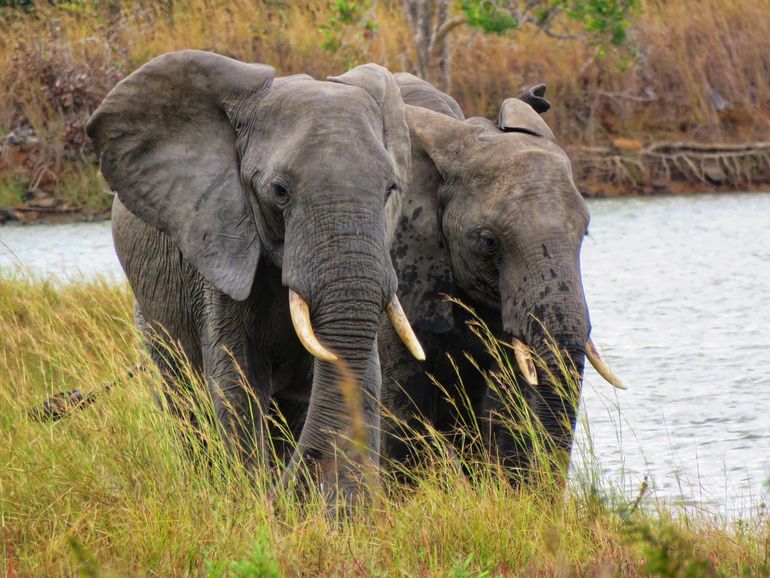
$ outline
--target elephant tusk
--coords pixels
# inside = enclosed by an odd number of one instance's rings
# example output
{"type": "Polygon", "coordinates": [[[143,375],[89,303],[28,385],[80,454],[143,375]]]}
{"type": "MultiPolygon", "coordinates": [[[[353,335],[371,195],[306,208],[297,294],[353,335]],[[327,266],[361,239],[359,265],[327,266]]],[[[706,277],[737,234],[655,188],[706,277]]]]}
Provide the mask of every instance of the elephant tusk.
{"type": "Polygon", "coordinates": [[[394,294],[386,309],[387,314],[396,332],[412,355],[419,361],[425,361],[426,357],[424,351],[415,334],[395,294],[394,294]]]}
{"type": "Polygon", "coordinates": [[[528,347],[523,342],[518,339],[514,338],[512,342],[513,347],[517,364],[523,376],[529,385],[534,386],[538,386],[538,379],[534,361],[528,347]]]}
{"type": "Polygon", "coordinates": [[[586,343],[586,355],[591,364],[600,376],[613,386],[619,389],[627,389],[620,378],[617,377],[602,358],[592,340],[590,337],[586,343]]]}
{"type": "Polygon", "coordinates": [[[308,352],[321,361],[334,362],[338,360],[337,356],[332,353],[319,342],[314,333],[310,319],[309,307],[306,301],[298,294],[289,288],[289,304],[292,323],[296,333],[302,344],[308,352]]]}

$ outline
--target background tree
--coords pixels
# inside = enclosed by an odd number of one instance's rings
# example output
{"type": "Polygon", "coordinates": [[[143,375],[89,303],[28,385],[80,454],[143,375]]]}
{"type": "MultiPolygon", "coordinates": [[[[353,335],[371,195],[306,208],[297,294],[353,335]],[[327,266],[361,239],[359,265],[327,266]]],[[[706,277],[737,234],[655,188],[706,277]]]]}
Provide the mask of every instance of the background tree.
{"type": "Polygon", "coordinates": [[[451,65],[450,34],[458,27],[468,25],[486,33],[499,34],[526,27],[554,36],[569,38],[581,34],[589,34],[596,43],[622,44],[625,40],[629,14],[639,0],[459,0],[457,13],[452,14],[452,0],[400,0],[403,4],[414,41],[416,54],[415,71],[419,76],[434,83],[443,90],[448,90],[451,83],[451,65]],[[577,31],[566,35],[563,30],[577,31]],[[570,26],[569,21],[578,26],[570,26]]]}

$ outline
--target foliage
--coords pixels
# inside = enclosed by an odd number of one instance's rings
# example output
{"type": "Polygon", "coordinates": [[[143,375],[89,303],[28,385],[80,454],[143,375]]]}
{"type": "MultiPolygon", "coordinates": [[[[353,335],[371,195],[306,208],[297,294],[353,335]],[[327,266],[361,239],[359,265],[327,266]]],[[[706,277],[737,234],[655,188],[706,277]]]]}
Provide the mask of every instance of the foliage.
{"type": "Polygon", "coordinates": [[[488,0],[461,0],[460,5],[461,10],[470,26],[480,29],[487,33],[501,33],[519,27],[519,20],[506,10],[502,8],[495,2],[488,0]]]}
{"type": "Polygon", "coordinates": [[[35,0],[0,0],[0,10],[5,9],[20,9],[26,11],[30,11],[34,9],[35,5],[35,0]]]}
{"type": "Polygon", "coordinates": [[[700,555],[695,544],[691,543],[681,530],[665,521],[659,521],[655,523],[642,523],[630,526],[626,531],[626,539],[639,544],[644,558],[643,572],[653,576],[659,576],[663,578],[708,578],[717,576],[716,570],[709,560],[700,555]]]}
{"type": "Polygon", "coordinates": [[[25,182],[19,179],[10,178],[4,181],[0,181],[0,207],[6,207],[15,206],[21,203],[25,182]]]}
{"type": "Polygon", "coordinates": [[[582,25],[586,32],[595,39],[618,45],[625,40],[631,11],[638,4],[638,0],[539,0],[522,2],[509,2],[503,5],[497,0],[461,0],[460,7],[469,25],[480,29],[487,33],[499,33],[518,28],[525,23],[530,23],[540,29],[551,32],[557,15],[562,12],[572,20],[582,25]]]}
{"type": "Polygon", "coordinates": [[[347,67],[351,67],[358,63],[364,54],[360,43],[371,38],[377,27],[375,20],[371,17],[374,4],[374,0],[336,0],[331,6],[331,17],[320,28],[323,34],[322,49],[332,53],[342,53],[347,67]]]}
{"type": "Polygon", "coordinates": [[[220,578],[224,576],[235,578],[280,578],[282,575],[279,564],[275,557],[273,549],[270,544],[267,529],[262,527],[254,541],[250,551],[247,555],[240,559],[216,564],[209,562],[207,574],[209,578],[220,578]]]}
{"type": "Polygon", "coordinates": [[[629,23],[628,19],[630,12],[638,5],[638,0],[559,0],[558,4],[563,8],[569,17],[583,23],[587,31],[592,34],[604,38],[608,38],[612,44],[622,44],[625,40],[629,23]]]}

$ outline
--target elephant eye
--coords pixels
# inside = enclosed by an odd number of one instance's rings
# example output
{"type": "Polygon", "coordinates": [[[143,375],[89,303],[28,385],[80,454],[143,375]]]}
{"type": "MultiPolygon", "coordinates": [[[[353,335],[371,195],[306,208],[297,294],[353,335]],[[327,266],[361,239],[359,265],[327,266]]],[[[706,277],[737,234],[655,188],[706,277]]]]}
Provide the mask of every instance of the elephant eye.
{"type": "Polygon", "coordinates": [[[386,202],[389,200],[392,195],[392,194],[396,193],[400,191],[400,187],[396,183],[392,183],[387,190],[385,197],[386,202]]]}
{"type": "Polygon", "coordinates": [[[489,231],[483,230],[478,232],[476,239],[477,246],[482,253],[489,255],[496,253],[499,247],[499,241],[495,235],[489,231]]]}
{"type": "Polygon", "coordinates": [[[271,195],[275,203],[279,206],[283,207],[288,203],[289,199],[289,194],[288,190],[286,186],[280,183],[275,182],[270,185],[270,189],[271,195]]]}

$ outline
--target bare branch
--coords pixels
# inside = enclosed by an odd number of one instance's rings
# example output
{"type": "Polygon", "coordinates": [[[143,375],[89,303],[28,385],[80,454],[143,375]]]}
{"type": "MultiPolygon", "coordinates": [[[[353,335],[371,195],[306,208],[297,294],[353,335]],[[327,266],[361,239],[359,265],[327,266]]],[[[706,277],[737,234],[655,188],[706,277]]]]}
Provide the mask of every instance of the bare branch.
{"type": "Polygon", "coordinates": [[[579,35],[569,34],[562,34],[554,33],[550,28],[537,26],[539,30],[543,33],[552,38],[560,40],[574,40],[579,38],[579,35]]]}
{"type": "Polygon", "coordinates": [[[463,16],[456,16],[444,22],[435,33],[433,42],[434,48],[440,44],[453,30],[466,23],[466,18],[463,16]]]}
{"type": "Polygon", "coordinates": [[[629,100],[637,102],[652,102],[660,100],[653,90],[647,89],[643,95],[634,95],[627,92],[629,91],[619,92],[610,92],[602,90],[596,90],[596,95],[604,96],[616,100],[629,100]]]}

